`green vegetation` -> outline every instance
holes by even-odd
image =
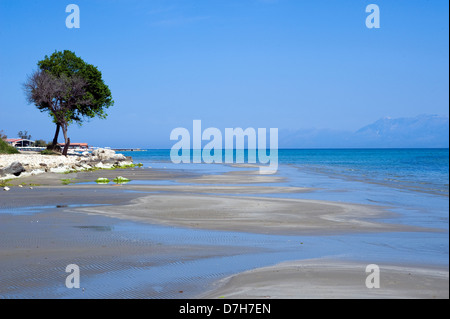
[[[17,134],[18,137],[22,139],[32,140],[31,139],[32,137],[29,133],[28,135],[28,131],[24,130],[26,131],[19,131]]]
[[[63,185],[68,185],[72,183],[73,183],[72,179],[63,179],[61,180]]]
[[[100,170],[110,170],[125,169],[138,167],[142,167],[144,165],[140,163],[139,164],[121,165],[123,166],[117,165],[112,166],[114,167],[108,168],[90,167],[90,168],[78,170],[69,170],[64,172],[64,174],[68,174],[80,172],[92,172]]]
[[[121,176],[117,176],[119,177],[116,177],[113,181],[118,184],[122,184],[130,182],[130,180]]]
[[[15,148],[9,145],[4,141],[0,139],[0,154],[16,154],[20,152]]]
[[[58,152],[53,150],[47,149],[44,150],[39,153],[42,155],[60,155],[62,154]]]
[[[110,90],[104,82],[102,78],[102,74],[95,65],[89,64],[69,50],[64,50],[63,52],[55,51],[51,56],[47,56],[42,60],[38,62],[39,69],[30,76],[24,85],[24,89],[28,102],[35,105],[42,112],[48,112],[56,125],[56,131],[50,149],[56,148],[60,129],[62,130],[65,142],[65,146],[62,152],[66,156],[70,140],[67,134],[68,126],[74,122],[81,125],[85,119],[97,117],[104,119],[107,115],[105,110],[114,104]]]
[[[111,181],[109,179],[105,178],[98,178],[95,182],[98,184],[107,184]]]
[[[19,184],[14,184],[8,183],[14,179],[3,179],[5,180],[0,180],[0,187],[4,187],[9,186],[7,187],[12,187],[19,186],[17,187],[34,186],[41,186],[41,184],[36,183],[32,183],[26,184],[28,183],[23,182]]]
[[[86,182],[90,182],[90,180],[85,179],[81,179],[71,178],[69,179],[61,179],[62,184],[64,185],[68,185],[77,183]]]
[[[43,184],[33,183],[29,183],[29,186],[40,186]]]
[[[45,141],[41,139],[37,140],[36,140],[34,144],[35,147],[47,147],[49,143],[48,143]]]
[[[4,187],[9,186],[9,187],[13,186],[13,185],[9,183],[7,183],[13,179],[3,179],[5,180],[0,180],[0,187]]]

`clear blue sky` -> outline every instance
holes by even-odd
[[[57,50],[72,50],[86,61],[99,67],[116,103],[108,112],[109,116],[106,120],[93,119],[80,128],[74,125],[68,129],[73,142],[86,142],[98,146],[129,146],[150,148],[169,147],[174,144],[169,139],[170,130],[180,126],[192,129],[192,120],[200,119],[205,127],[274,127],[293,130],[315,128],[355,130],[384,116],[410,117],[425,113],[448,116],[449,92],[449,9],[448,1],[434,0],[372,0],[368,1],[340,0],[85,0],[52,1],[0,0],[0,126],[11,138],[20,130],[28,130],[34,138],[49,140],[53,137],[54,127],[49,117],[26,103],[21,85],[36,66],[36,62]],[[366,6],[371,3],[379,5],[381,13],[381,29],[369,29],[365,27]],[[78,4],[81,15],[81,29],[69,29],[65,27],[66,6],[71,3]]]

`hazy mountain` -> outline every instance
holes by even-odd
[[[302,130],[294,131],[281,130],[279,134],[279,148],[346,148],[360,147],[375,148],[404,148],[441,147],[445,148],[449,147],[449,118],[436,115],[428,115],[424,114],[413,118],[383,118],[354,132],[326,130]]]

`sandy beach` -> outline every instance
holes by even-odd
[[[439,229],[400,224],[396,222],[396,214],[380,206],[330,201],[287,198],[279,196],[285,194],[307,194],[315,189],[278,185],[285,178],[275,175],[261,175],[251,168],[211,175],[189,172],[135,167],[127,169],[103,170],[65,174],[49,173],[22,177],[8,181],[11,190],[0,192],[0,225],[0,298],[256,298],[448,298],[448,267],[407,264],[382,264],[382,287],[378,289],[367,289],[364,283],[366,262],[342,259],[338,256],[320,256],[320,239],[336,236],[393,233],[440,233]],[[82,265],[84,280],[83,290],[76,291],[63,288],[64,266],[73,263]],[[121,175],[130,179],[131,183],[99,185],[94,182],[99,177],[111,179]],[[207,265],[240,259],[244,260],[219,270]],[[273,252],[291,255],[292,261],[277,263]],[[314,245],[304,244],[305,252],[297,251],[301,241],[309,238]],[[252,255],[267,258],[255,264]],[[175,242],[166,234],[177,234]],[[193,274],[187,272],[181,267],[187,267]],[[180,277],[172,278],[178,271]]]
[[[366,270],[367,264],[338,260],[319,259],[315,260],[306,260],[282,263],[277,265],[253,270],[226,278],[216,283],[218,287],[213,291],[201,296],[205,298],[252,299],[376,299],[405,298],[418,299],[449,298],[448,285],[449,273],[444,269],[425,268],[416,266],[383,265],[380,269],[380,288],[368,289],[365,284],[367,275]]]

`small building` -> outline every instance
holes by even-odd
[[[6,139],[5,141],[10,145],[14,147],[30,147],[34,146],[35,141],[30,140],[26,139],[17,138],[13,139]]]
[[[68,148],[69,150],[73,149],[80,150],[88,150],[89,148],[88,144],[86,143],[70,143]],[[58,145],[63,149],[65,147],[65,143],[59,143]]]

